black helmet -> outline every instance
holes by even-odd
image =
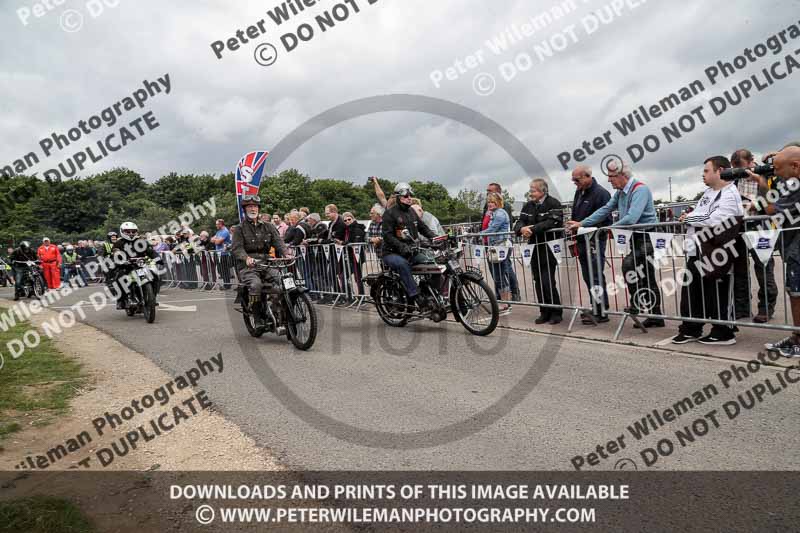
[[[243,208],[250,205],[255,205],[260,207],[261,203],[261,198],[256,195],[244,195],[241,200],[241,205]]]
[[[26,251],[30,249],[30,243],[27,241],[22,241],[20,244],[20,249],[24,251]]]

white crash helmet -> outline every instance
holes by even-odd
[[[409,184],[405,182],[401,182],[395,187],[394,192],[396,195],[401,196],[414,195],[414,191]]]
[[[130,241],[135,239],[138,234],[138,227],[135,223],[131,222],[123,222],[120,227],[120,235],[125,239]]]

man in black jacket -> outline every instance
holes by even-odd
[[[412,303],[417,303],[421,308],[425,308],[428,304],[427,298],[418,298],[418,287],[411,272],[412,265],[426,261],[425,257],[420,254],[415,254],[412,244],[421,234],[430,239],[435,237],[434,232],[423,223],[411,207],[413,191],[407,183],[399,183],[395,189],[396,203],[384,213],[382,225],[383,251],[383,262],[390,269],[398,272]]]
[[[607,312],[609,305],[606,284],[604,273],[605,265],[605,257],[608,235],[607,231],[600,231],[598,235],[592,233],[577,237],[578,256],[583,279],[588,289],[594,317],[585,316],[581,322],[589,326],[599,322],[608,322]],[[573,203],[571,219],[579,222],[607,204],[611,197],[609,192],[601,186],[597,182],[592,176],[591,168],[584,165],[579,165],[572,171],[572,180],[576,187]],[[609,226],[613,223],[610,215],[596,226],[603,227]]]
[[[563,225],[563,215],[561,203],[548,194],[549,188],[547,182],[541,179],[534,179],[530,185],[529,200],[524,207],[514,228],[516,234],[528,239],[529,244],[535,244],[531,263],[532,275],[537,298],[540,304],[560,306],[561,302],[556,284],[558,263],[549,246],[545,243],[549,240],[553,240],[554,234],[545,235],[548,230],[559,228]],[[536,325],[548,322],[554,325],[562,322],[562,309],[558,307],[540,307],[540,316],[535,321]]]
[[[24,294],[23,280],[25,275],[31,268],[25,263],[38,261],[37,255],[28,241],[22,241],[17,249],[13,251],[9,257],[9,264],[11,265],[14,277],[15,290],[14,301],[19,300]]]
[[[346,212],[342,217],[346,227],[344,241],[347,246],[346,252],[348,259],[349,268],[355,278],[357,290],[359,296],[364,295],[362,266],[365,260],[364,246],[352,246],[366,243],[366,230],[365,226],[358,222],[352,213]]]
[[[343,262],[337,257],[335,245],[344,245],[346,226],[335,204],[330,204],[325,207],[324,215],[329,221],[323,241],[328,246],[329,254],[327,258],[327,269],[328,290],[340,294],[345,292]]]
[[[138,227],[134,222],[126,221],[121,224],[119,237],[114,243],[111,253],[114,257],[115,268],[106,276],[110,276],[112,290],[117,298],[116,308],[121,310],[127,308],[130,285],[125,282],[127,275],[137,267],[129,262],[120,262],[123,258],[127,261],[137,258],[145,257],[157,262],[162,260],[147,239],[139,235]],[[157,295],[160,285],[159,277],[156,272],[151,270],[152,276],[152,285]]]

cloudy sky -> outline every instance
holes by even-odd
[[[613,0],[620,13],[598,27],[587,18],[608,14],[612,0],[574,0],[576,9],[496,55],[486,43],[514,25],[519,27],[563,1],[393,0],[351,0],[336,9],[337,0],[323,0],[278,27],[267,14],[279,1],[241,1],[201,0],[169,3],[153,0],[64,0],[50,11],[31,0],[4,1],[0,30],[4,40],[0,66],[2,97],[0,167],[32,151],[42,156],[38,140],[73,127],[133,93],[143,82],[170,74],[171,94],[155,96],[144,109],[126,112],[116,127],[99,129],[30,169],[41,173],[150,110],[161,126],[100,162],[87,167],[86,174],[118,166],[134,168],[150,181],[170,172],[221,173],[233,170],[240,156],[252,149],[271,149],[302,123],[333,107],[359,98],[398,93],[435,97],[466,106],[503,125],[538,158],[562,198],[572,197],[572,184],[555,157],[613,128],[613,122],[640,105],[648,106],[700,78],[707,91],[627,138],[612,132],[613,145],[586,160],[598,170],[602,156],[613,153],[625,156],[626,147],[704,104],[709,121],[678,141],[664,146],[634,166],[635,174],[653,186],[657,198],[668,198],[667,177],[673,176],[673,195],[694,195],[702,189],[700,174],[704,157],[747,146],[758,154],[800,137],[794,112],[800,103],[800,71],[715,118],[707,109],[708,99],[800,48],[800,38],[793,41],[778,55],[765,57],[712,87],[703,71],[720,60],[727,61],[800,20],[800,0],[673,2],[653,0]],[[504,183],[519,200],[527,189],[526,173],[501,147],[468,126],[429,113],[383,112],[343,122],[315,136],[282,163],[317,177],[334,177],[362,182],[372,174],[394,179],[436,179],[454,192],[463,187],[480,188],[490,181]],[[262,19],[266,33],[217,59],[210,46],[213,42],[228,39]],[[437,87],[431,77],[480,52],[484,62]],[[281,38],[306,23],[316,30],[313,38],[287,53]],[[257,44],[272,43],[279,53],[274,64],[262,67],[253,59]],[[323,33],[314,17],[334,9],[340,17],[347,6],[350,17]],[[536,50],[544,41],[562,49],[540,62]],[[513,80],[507,77],[515,60],[519,67]]]

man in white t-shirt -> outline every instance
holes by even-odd
[[[722,156],[714,156],[705,161],[703,173],[704,184],[708,187],[692,212],[683,214],[680,220],[688,225],[684,246],[687,273],[682,282],[680,316],[698,319],[732,320],[733,316],[729,312],[729,291],[730,277],[728,273],[735,257],[734,240],[724,243],[718,242],[733,231],[722,232],[723,227],[735,228],[744,214],[741,196],[734,182],[726,181],[721,178],[721,170],[732,167],[730,161]],[[714,324],[709,335],[703,336],[703,322],[683,321],[678,334],[671,340],[675,344],[683,344],[696,341],[713,345],[731,345],[736,343],[734,332],[730,326]],[[712,238],[717,240],[713,248],[720,250],[710,254],[703,254],[703,249],[709,251]]]

